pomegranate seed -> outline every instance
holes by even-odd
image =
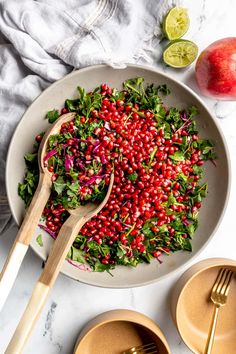
[[[40,143],[42,140],[42,136],[41,135],[37,135],[35,138],[36,142]]]

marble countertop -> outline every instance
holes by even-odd
[[[77,336],[84,325],[91,319],[98,314],[112,309],[125,308],[136,310],[148,315],[159,324],[167,339],[173,354],[189,354],[190,352],[181,339],[171,318],[169,306],[169,297],[172,287],[177,279],[187,267],[200,260],[212,257],[225,257],[235,259],[236,239],[234,232],[235,204],[236,196],[236,183],[232,177],[232,186],[228,206],[222,222],[214,237],[200,255],[189,264],[169,277],[154,284],[138,288],[128,289],[110,289],[98,288],[79,283],[64,276],[60,275],[25,350],[25,354],[54,354],[58,353],[67,354],[72,353]],[[223,4],[213,0],[205,0],[200,3],[196,1],[196,11],[192,10],[190,14],[191,22],[191,27],[186,37],[196,42],[201,50],[215,40],[225,37],[235,36],[235,24],[236,2],[232,0],[224,0]],[[19,320],[41,271],[42,261],[30,250],[25,259],[16,282],[1,314],[0,321],[0,353],[3,353]],[[215,115],[225,135],[230,153],[232,166],[232,176],[236,175],[236,102],[219,102],[202,97],[208,106]],[[159,69],[190,86],[193,90],[200,94],[195,83],[193,66],[185,70],[175,70],[159,64]],[[0,240],[0,268],[3,263],[16,234],[16,228],[12,228]],[[223,248],[222,238],[227,246]]]

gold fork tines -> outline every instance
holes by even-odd
[[[122,353],[125,354],[158,354],[157,349],[157,347],[155,343],[150,343],[142,345],[133,347]]]
[[[209,332],[205,349],[204,354],[210,354],[212,350],[217,321],[219,311],[220,307],[224,306],[226,303],[231,281],[233,275],[233,271],[229,269],[225,268],[221,268],[219,272],[216,280],[213,286],[210,299],[214,303],[215,307]]]

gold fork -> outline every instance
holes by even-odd
[[[233,273],[233,271],[229,269],[223,268],[221,268],[219,272],[216,280],[212,289],[210,300],[214,303],[215,307],[212,319],[205,349],[204,354],[210,354],[212,351],[213,344],[217,321],[219,311],[220,307],[224,306],[226,303],[232,277]]]
[[[133,347],[122,353],[125,354],[158,354],[157,349],[157,347],[155,343],[150,343],[142,345]]]

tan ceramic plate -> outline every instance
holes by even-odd
[[[171,354],[166,340],[160,328],[149,318],[141,313],[129,310],[112,310],[102,314],[93,319],[81,332],[75,347],[74,354],[119,354],[132,347],[151,343],[155,343],[158,349],[158,354]]]
[[[66,98],[76,97],[76,89],[78,85],[83,86],[86,90],[90,90],[105,82],[114,87],[121,88],[123,83],[126,79],[139,76],[144,77],[146,82],[158,84],[167,84],[172,93],[164,100],[168,106],[175,106],[181,108],[186,108],[192,105],[196,105],[200,112],[198,126],[202,137],[210,138],[214,141],[218,158],[216,166],[209,162],[206,167],[205,179],[209,184],[209,194],[203,205],[200,214],[200,225],[193,241],[193,253],[178,252],[170,256],[163,257],[163,261],[161,265],[155,260],[149,265],[143,264],[136,268],[118,267],[113,272],[113,278],[107,273],[92,273],[79,270],[66,261],[61,272],[79,281],[99,286],[120,288],[144,285],[166,276],[183,265],[197,254],[209,240],[219,225],[227,201],[229,189],[229,159],[225,141],[215,120],[204,104],[195,93],[186,86],[164,74],[152,69],[139,66],[131,65],[124,69],[116,69],[106,66],[99,66],[91,67],[74,72],[52,85],[39,96],[26,111],[15,132],[8,153],[6,173],[7,192],[12,213],[16,221],[19,225],[24,215],[24,205],[17,193],[18,182],[22,180],[25,168],[23,157],[25,153],[31,151],[34,139],[38,133],[47,129],[48,124],[44,117],[47,111],[56,108],[61,108]],[[31,245],[34,250],[42,259],[46,259],[53,241],[47,234],[38,229],[35,234]],[[43,248],[36,243],[36,237],[39,233],[43,234]]]
[[[214,307],[210,299],[211,290],[221,267],[228,267],[236,272],[236,261],[220,258],[203,260],[190,268],[183,274],[174,287],[171,304],[173,317],[179,332],[183,340],[193,353],[200,354],[204,352],[207,336],[213,313]],[[236,275],[232,280],[226,305],[220,309],[212,354],[236,354]]]

